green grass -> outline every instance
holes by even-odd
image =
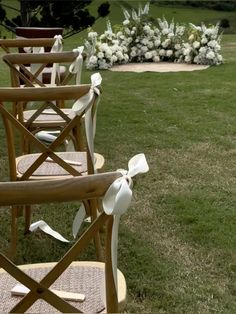
[[[96,142],[96,150],[104,155],[106,160],[106,170],[127,169],[127,162],[135,153],[144,152],[150,167],[149,173],[136,177],[134,188],[134,197],[130,209],[122,218],[120,230],[119,267],[125,274],[128,287],[128,299],[126,312],[181,313],[223,313],[232,314],[236,312],[236,235],[235,192],[236,123],[235,114],[236,102],[235,83],[236,61],[236,35],[223,35],[222,52],[226,63],[202,71],[171,73],[143,73],[100,71],[103,78],[103,93],[98,112]],[[23,220],[20,218],[20,239],[18,247],[17,263],[25,263],[56,260],[68,246],[39,233],[23,237]],[[68,205],[59,207],[59,215],[55,205],[41,208],[35,207],[33,220],[44,219],[54,228],[71,238],[71,224],[78,204]],[[4,249],[8,246],[10,226],[10,214],[7,208],[0,211],[0,247]],[[3,143],[0,147],[0,176],[6,181],[7,172],[6,148],[4,144],[4,133],[1,125],[0,134]],[[79,36],[74,36],[64,44],[70,49],[83,40]],[[7,69],[1,63],[0,70],[3,85],[9,84]],[[83,81],[88,83],[91,72],[84,70]],[[82,257],[94,257],[92,245],[88,253],[84,253]],[[202,9],[209,18],[214,18],[214,14]],[[182,10],[182,16],[187,16],[186,10]],[[194,8],[192,16],[198,17]],[[166,8],[166,17],[169,10],[178,10]],[[217,19],[220,12],[214,12]],[[131,6],[136,3],[130,1]]]

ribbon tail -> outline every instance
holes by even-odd
[[[81,204],[81,205],[78,211],[77,212],[73,222],[72,229],[72,233],[74,238],[76,238],[77,235],[84,220],[86,216],[86,212],[85,209],[84,204]]]
[[[133,177],[139,173],[144,173],[148,172],[149,168],[148,164],[147,163],[145,155],[142,153],[141,153],[134,156],[129,160],[128,165],[128,170],[129,168],[128,175],[132,177]]]
[[[66,243],[70,242],[70,241],[66,239],[59,233],[51,228],[45,221],[41,220],[34,223],[32,223],[29,229],[32,232],[36,231],[38,229],[42,230],[45,233],[52,236],[53,237],[58,240],[62,242],[66,242]]]

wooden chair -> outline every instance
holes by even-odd
[[[57,40],[57,38],[32,38],[28,39],[18,38],[16,39],[0,39],[0,46],[4,52],[9,53],[14,53],[19,52],[18,49],[20,49],[20,51],[25,53],[27,51],[32,50],[33,53],[33,48],[42,48],[45,52],[49,50],[50,51]]]
[[[12,84],[13,87],[21,87],[19,86],[30,87],[39,86],[43,87],[47,86],[44,82],[43,77],[46,73],[50,73],[52,79],[50,85],[58,85],[79,84],[80,82],[83,60],[82,50],[78,49],[70,52],[40,53],[8,54],[2,57],[3,59],[8,66],[11,72]],[[51,111],[45,111],[41,114],[37,115],[35,109],[27,110],[26,106],[23,108],[14,103],[14,113],[18,118],[27,128],[31,132],[37,133],[42,139],[42,134],[44,139],[46,133],[39,133],[39,132],[47,130],[59,130],[64,127],[68,120],[65,116],[69,116],[71,113],[71,109],[62,109],[63,116]],[[28,153],[29,151],[29,145],[23,142],[23,152]],[[82,149],[82,136],[80,136],[78,143],[79,149]],[[63,76],[59,70],[61,64],[63,64],[64,70]],[[65,107],[62,99],[57,105],[61,107]],[[26,63],[31,64],[30,68],[25,66]],[[47,67],[49,63],[53,66],[49,68]],[[77,130],[80,135],[79,126],[77,126]]]
[[[89,84],[74,86],[39,87],[17,88],[0,88],[0,110],[5,128],[9,163],[10,177],[11,181],[40,180],[59,178],[66,178],[74,176],[81,176],[94,173],[102,168],[104,164],[104,160],[103,156],[94,152],[94,144],[93,140],[95,132],[95,125],[97,101],[99,96],[99,86],[93,86]],[[17,102],[18,107],[28,101],[33,101],[42,102],[42,106],[38,109],[37,116],[49,107],[49,110],[53,110],[64,118],[67,123],[62,129],[60,134],[50,145],[46,145],[40,141],[37,137],[8,110],[9,102]],[[71,132],[80,124],[83,116],[85,117],[85,134],[86,150],[81,152],[70,152],[60,151],[61,147],[68,136],[71,137]],[[16,157],[17,138],[16,131],[22,136],[26,138],[35,150],[35,153],[23,155]],[[21,210],[17,207],[12,208],[12,252],[15,252],[17,237],[17,218]],[[74,113],[69,117],[62,112],[55,103],[59,100],[68,101],[75,101],[73,107]],[[97,203],[86,204],[86,208],[94,219],[97,215]],[[30,220],[30,207],[26,205],[25,210],[26,219],[25,231],[29,230]]]
[[[52,38],[57,35],[63,35],[63,28],[57,27],[46,28],[42,27],[16,27],[16,36],[26,38]]]
[[[117,228],[120,214],[109,215],[103,210],[99,215],[63,257],[56,263],[46,263],[16,266],[4,255],[0,253],[0,279],[1,293],[0,312],[5,313],[22,313],[28,310],[33,313],[53,313],[56,308],[59,312],[68,313],[75,313],[79,312],[94,313],[106,312],[111,313],[120,312],[124,310],[127,292],[125,278],[117,266]],[[70,201],[89,200],[105,197],[110,186],[123,175],[117,172],[97,174],[84,177],[46,181],[22,182],[12,182],[0,183],[0,206],[16,205],[66,202]],[[74,261],[93,238],[95,233],[105,227],[105,263],[98,262]],[[16,296],[17,292],[26,296]],[[74,301],[65,301],[69,299]]]
[[[53,38],[33,38],[27,39],[29,38],[6,39],[0,39],[0,46],[7,54],[12,53],[16,53],[18,49],[18,53],[34,53],[55,52],[59,52],[63,50],[63,40],[60,35]],[[51,64],[48,64],[46,68],[43,71],[42,76],[42,80],[45,84],[49,84],[51,80]],[[59,70],[62,77],[65,71],[64,66],[60,66]],[[25,68],[29,69],[29,64],[24,64]]]

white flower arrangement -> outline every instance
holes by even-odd
[[[87,55],[86,64],[88,69],[107,69],[111,67],[115,64],[119,64],[131,62],[153,62],[168,61],[200,64],[213,65],[217,65],[223,62],[223,58],[220,54],[220,45],[221,35],[219,35],[219,25],[206,27],[206,25],[197,26],[193,24],[188,24],[190,26],[175,24],[173,20],[169,23],[164,17],[162,19],[158,18],[157,21],[158,26],[154,25],[149,18],[149,2],[142,9],[141,5],[136,12],[133,8],[130,12],[123,8],[124,20],[118,31],[113,32],[110,21],[107,22],[107,28],[105,32],[99,36],[96,32],[92,31],[88,32],[88,37],[85,43],[85,47]]]

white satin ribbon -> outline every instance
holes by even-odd
[[[107,191],[103,199],[103,207],[106,214],[111,215],[116,215],[116,214],[120,215],[125,213],[130,204],[132,197],[132,189],[131,191],[132,183],[132,177],[140,173],[146,173],[149,169],[145,156],[143,153],[136,155],[129,160],[128,165],[128,171],[122,169],[116,170],[122,173],[123,176],[114,181]]]
[[[126,212],[131,202],[132,196],[132,177],[140,173],[145,173],[149,171],[149,167],[146,160],[145,155],[142,153],[136,155],[129,160],[128,165],[128,171],[122,169],[116,170],[121,173],[123,176],[115,180],[108,189],[103,199],[103,209],[107,215],[114,215],[114,219],[112,232],[111,249],[113,276],[117,292],[118,294],[117,271],[117,255],[118,237],[118,233],[119,223],[121,215]],[[106,305],[105,290],[100,293],[103,297],[103,301]],[[105,288],[104,283],[101,287]]]
[[[61,35],[55,35],[54,38],[56,39],[50,51],[51,53],[62,52],[63,48],[63,39]],[[56,85],[56,75],[60,76],[60,65],[57,63],[53,63],[51,75],[50,85]]]
[[[76,101],[72,107],[72,109],[75,113],[75,114],[79,115],[85,110],[85,130],[88,147],[91,156],[93,157],[94,155],[94,139],[96,131],[96,118],[97,110],[100,98],[100,91],[98,87],[101,85],[102,79],[100,73],[94,73],[91,77],[91,87],[88,93]],[[95,97],[97,98],[93,107],[91,105],[87,111],[86,108],[90,105],[94,98]],[[94,167],[94,158],[92,158],[93,165]]]
[[[69,68],[69,72],[73,74],[76,74],[76,85],[79,85],[81,81],[81,77],[83,62],[83,55],[82,55],[84,48],[84,46],[81,46],[73,50],[73,52],[77,52],[79,53],[75,61],[71,64]]]
[[[57,239],[63,242],[70,242],[62,236],[56,231],[51,228],[45,221],[41,220],[31,224],[29,230],[32,232],[36,231],[38,229],[42,230],[43,232],[48,234]]]
[[[55,34],[54,39],[56,39],[52,47],[50,52],[61,52],[63,49],[63,37],[60,35],[56,35]]]
[[[75,102],[72,108],[75,113],[79,115],[85,110],[85,131],[89,149],[91,156],[94,156],[94,147],[93,143],[95,134],[96,124],[96,114],[97,108],[99,101],[100,91],[98,87],[101,85],[102,79],[100,73],[94,73],[91,77],[91,87],[88,93],[79,99]],[[39,228],[46,233],[61,241],[66,242],[70,242],[67,240],[58,233],[53,230],[45,221],[41,221],[34,223],[35,225],[31,231],[34,231]],[[73,237],[75,238],[79,231],[80,227],[83,222],[86,215],[85,210],[83,204],[82,204],[77,212],[76,216],[75,216],[72,228]],[[93,100],[94,97],[97,97],[97,100],[95,104],[95,108],[90,107],[87,111],[86,109]],[[94,109],[94,114],[92,113]]]

